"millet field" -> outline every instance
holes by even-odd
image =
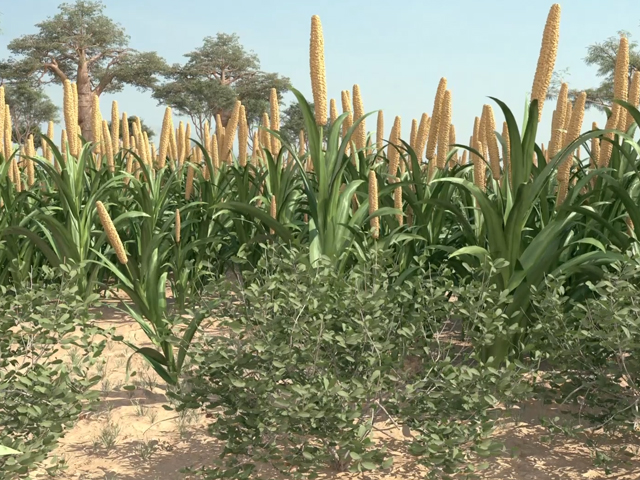
[[[522,119],[495,95],[476,113],[471,139],[457,139],[452,117],[456,97],[442,77],[427,112],[413,121],[365,107],[359,84],[328,99],[323,28],[317,14],[310,21],[309,69],[312,99],[292,87],[300,128],[285,129],[280,110],[282,90],[266,86],[261,101],[239,90],[211,120],[178,121],[185,108],[175,99],[196,84],[186,69],[160,93],[175,100],[166,110],[156,144],[139,117],[128,117],[120,104],[100,102],[117,59],[130,75],[157,59],[96,49],[108,26],[98,1],[59,6],[64,29],[74,29],[76,63],[63,51],[48,20],[39,25],[48,45],[29,35],[12,43],[9,50],[29,58],[22,63],[1,63],[0,124],[0,478],[137,480],[220,479],[388,479],[457,478],[516,479],[640,478],[640,71],[628,36],[616,37],[610,101],[602,107],[602,124],[583,124],[593,92],[571,90],[566,82],[551,88],[560,38],[561,6],[553,4],[541,33],[541,50]],[[21,134],[25,120],[12,103],[32,92],[17,80],[35,74],[53,74],[64,92],[59,129],[53,119]],[[537,141],[542,114],[553,116],[547,144]],[[94,82],[87,72],[99,66],[103,81]]]

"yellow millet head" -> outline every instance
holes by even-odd
[[[185,131],[184,123],[180,120],[176,135],[177,139],[178,158],[177,159],[179,163],[182,163],[184,160],[186,152]]]
[[[261,153],[260,148],[260,143],[259,135],[258,131],[254,131],[252,143],[252,145],[251,164],[257,167],[258,166],[259,158]]]
[[[321,22],[319,16],[313,15],[311,22],[310,51],[310,68],[312,89],[316,124],[320,126],[326,125],[327,121],[327,93],[324,50],[324,42]]]
[[[394,208],[403,211],[402,187],[398,187],[394,189]],[[403,225],[404,215],[402,214],[396,214],[396,220],[401,227]]]
[[[266,149],[271,151],[272,147],[271,146],[271,134],[265,129],[270,129],[270,121],[268,113],[264,112],[262,116],[262,127],[265,128],[260,129],[260,133],[261,137],[260,144]]]
[[[248,124],[246,114],[246,110],[243,104],[240,107],[240,117],[238,131],[238,143],[239,147],[238,154],[238,162],[241,167],[245,167],[247,163],[247,152],[249,132]]]
[[[356,149],[360,150],[364,148],[366,144],[366,131],[365,120],[363,118],[365,113],[360,88],[356,83],[353,87],[353,112],[354,120],[362,119],[354,133],[354,138]]]
[[[273,131],[280,131],[280,121],[279,102],[277,92],[275,88],[272,88],[270,94],[270,129]],[[276,136],[272,135],[271,138],[271,148],[274,155],[276,155],[279,151],[281,146],[279,140]]]
[[[205,149],[210,156],[210,138],[211,134],[208,120],[204,122],[203,131],[203,136],[201,140]]]
[[[74,147],[73,143],[75,136],[76,129],[75,125],[77,112],[75,104],[74,93],[71,82],[68,79],[64,81],[63,88],[63,112],[65,123],[65,128],[68,133],[69,143],[69,150],[72,155],[74,155]]]
[[[73,97],[73,135],[68,139],[72,142],[73,148],[73,155],[77,157],[79,154],[82,145],[79,137],[81,133],[81,130],[79,124],[79,107],[78,94],[77,83],[73,82],[71,85]]]
[[[97,201],[96,206],[99,218],[105,232],[108,240],[114,250],[119,261],[123,265],[127,264],[128,260],[127,255],[121,240],[113,223],[106,209],[101,201]]]
[[[455,127],[452,123],[449,128],[449,148],[451,149],[454,144],[456,144],[456,134]],[[457,150],[452,156],[451,162],[452,160],[453,165],[457,164],[459,160],[458,155],[459,157]]]
[[[0,86],[0,154],[4,155],[4,137],[5,131],[4,127],[5,113],[5,93],[4,86]]]
[[[306,151],[306,143],[304,130],[300,130],[299,135],[299,145],[298,156],[300,159],[305,155]]]
[[[558,192],[557,196],[556,207],[558,207],[563,204],[565,200],[568,192],[568,187],[569,183],[568,179],[566,180],[559,178],[558,179]]]
[[[170,130],[169,147],[169,157],[172,161],[171,163],[178,160],[179,155],[178,154],[178,148],[176,135],[175,133],[176,131],[173,126],[173,122],[171,122]]]
[[[9,159],[13,153],[13,142],[11,138],[11,135],[13,131],[13,126],[11,120],[11,111],[8,104],[4,106],[4,111],[0,113],[4,115],[4,157],[5,161],[9,161]]]
[[[92,115],[92,138],[96,146],[96,153],[100,154],[103,150],[100,144],[102,135],[102,116],[100,110],[100,103],[98,95],[93,94]]]
[[[368,179],[369,211],[370,215],[374,214],[378,209],[378,183],[376,174],[374,170],[370,170]],[[372,236],[374,240],[379,238],[379,234],[380,226],[379,217],[373,217],[370,221]]]
[[[29,135],[27,142],[27,150],[26,154],[28,158],[26,160],[27,180],[27,184],[30,188],[35,182],[35,170],[33,161],[30,157],[35,157],[35,151],[33,135]]]
[[[26,155],[30,157],[35,157],[36,154],[35,147],[34,137],[33,134],[30,134],[27,139],[26,151]]]
[[[493,178],[499,181],[501,177],[500,162],[500,157],[498,143],[495,133],[496,127],[494,113],[491,105],[485,105],[486,110],[485,137],[489,153],[489,159]]]
[[[379,153],[382,151],[384,143],[383,144],[384,130],[384,118],[383,111],[379,110],[377,114],[377,119],[376,142],[376,149]]]
[[[217,141],[217,137],[214,135],[211,142],[212,146],[212,164],[214,168],[214,171],[216,171],[220,169],[221,164],[219,154],[218,155],[219,150]]]
[[[411,148],[415,153],[417,139],[417,135],[418,123],[417,119],[413,118],[411,123],[410,136],[410,140],[409,144]]]
[[[563,137],[562,129],[564,128],[565,119],[567,111],[568,93],[568,84],[562,82],[552,120],[552,128],[551,139],[549,145],[549,152],[551,157],[555,156],[560,149],[562,145],[561,141]]]
[[[440,123],[441,111],[447,84],[447,80],[443,77],[440,81],[436,93],[433,110],[426,149],[426,158],[430,161],[435,157]]]
[[[629,87],[628,94],[628,102],[636,108],[640,107],[640,71],[636,70],[633,74]],[[624,131],[627,131],[630,126],[634,123],[634,119],[628,111],[626,113],[626,119],[623,128]]]
[[[228,163],[232,162],[231,161],[231,157],[233,145],[235,139],[236,133],[238,127],[240,116],[240,111],[241,103],[238,99],[235,104],[228,122],[225,128],[224,133],[225,146],[224,144],[224,156],[223,160]]]
[[[437,162],[436,164],[439,169],[444,169],[445,165],[446,157],[449,151],[449,130],[452,116],[451,99],[451,90],[446,90],[444,95],[440,113],[438,130],[437,151]]]
[[[389,175],[396,177],[399,165],[399,160],[400,154],[398,150],[399,145],[401,136],[401,117],[396,115],[394,122],[390,135],[389,142],[390,144],[387,151],[387,155],[389,164]]]
[[[67,132],[64,128],[61,132],[61,141],[60,146],[61,152],[63,156],[66,156],[67,152],[68,147],[69,148]]]
[[[185,157],[186,157],[190,156],[191,152],[191,125],[188,121],[186,124],[185,131]]]
[[[166,107],[162,125],[159,148],[158,159],[158,167],[161,169],[165,167],[167,155],[170,147],[172,126],[172,111],[170,107]]]
[[[416,154],[419,164],[423,161],[425,147],[426,145],[430,127],[430,119],[426,113],[423,113],[420,122],[418,129],[416,144]]]
[[[609,141],[605,141],[604,138],[608,138],[610,140],[614,140],[614,133],[606,133],[600,146],[598,165],[600,168],[604,167],[608,167],[613,147],[612,143]],[[617,125],[618,121],[618,117],[621,110],[614,107],[611,111],[611,113],[605,125],[605,130],[615,129]]]
[[[119,110],[117,101],[114,100],[112,103],[111,116],[111,141],[113,149],[117,152],[119,148],[120,144],[119,140],[120,138],[120,121]]]
[[[52,142],[55,134],[54,129],[54,124],[53,120],[48,122],[47,136]],[[47,143],[46,153],[47,154],[43,155],[51,164],[53,161],[53,152]],[[45,144],[44,142],[43,145]]]
[[[113,146],[111,142],[111,138],[109,129],[107,121],[103,119],[102,124],[102,136],[104,144],[104,149],[107,159],[107,164],[110,172],[113,173],[115,172],[114,154]]]
[[[538,101],[538,121],[541,121],[544,103],[551,80],[557,55],[559,41],[560,23],[560,14],[561,10],[559,4],[554,4],[550,9],[543,34],[542,42],[533,84],[531,99]]]
[[[123,111],[121,124],[122,128],[122,133],[123,149],[127,150],[131,148],[130,135],[127,113]]]
[[[194,175],[195,174],[193,164],[189,162],[187,169],[187,176],[185,188],[185,200],[188,201],[190,200],[193,191],[193,187]]]
[[[330,99],[330,121],[331,125],[335,124],[336,119],[337,121],[338,113],[336,101],[334,98]]]
[[[507,122],[505,120],[503,123],[502,136],[506,145],[503,148],[502,155],[505,166],[508,165],[509,160],[510,156],[510,140]]]
[[[566,102],[564,121],[561,128],[559,142],[560,140],[559,146],[559,150],[564,145],[572,115],[573,105],[570,100]]]
[[[597,168],[597,165],[600,153],[600,140],[597,138],[592,138],[591,143],[590,168]],[[597,122],[592,122],[592,130],[597,130],[598,128]]]
[[[346,137],[347,132],[351,127],[353,123],[353,116],[351,108],[351,100],[349,92],[345,90],[341,92],[341,96],[343,113],[350,113],[345,119],[342,124],[342,134],[343,138]]]
[[[629,43],[626,36],[621,36],[617,53],[614,74],[614,99],[617,99],[626,101],[628,98],[628,86],[629,64]]]
[[[22,178],[20,169],[17,162],[15,155],[12,160],[13,167],[14,173],[14,183],[17,192],[21,192],[23,190],[22,185]]]
[[[578,138],[581,132],[584,118],[587,95],[586,92],[581,92],[577,98],[574,106],[572,109],[572,114],[565,138],[563,148],[567,146]]]
[[[109,135],[110,132],[108,124],[104,119],[103,122],[103,137],[106,146],[107,162],[110,172],[115,173],[115,156],[117,152],[116,148],[119,142],[114,145],[112,142],[112,139]]]
[[[485,191],[486,185],[486,167],[484,161],[476,154],[472,152],[471,156],[474,167],[474,181],[475,185],[483,191]],[[481,142],[477,136],[474,136],[472,148],[483,154],[484,148]]]
[[[142,147],[144,151],[144,158],[147,165],[151,165],[152,163],[152,150],[151,150],[147,132],[145,131],[146,132],[142,132],[141,136],[142,140]]]
[[[629,90],[628,100],[634,107],[639,108],[640,106],[640,70],[636,70],[633,74],[630,85]]]

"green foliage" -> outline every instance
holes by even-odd
[[[433,475],[472,468],[474,459],[491,453],[496,447],[487,438],[493,425],[489,413],[507,386],[513,390],[514,378],[503,371],[488,369],[473,361],[474,353],[453,341],[457,325],[450,316],[453,306],[447,295],[452,287],[446,271],[433,270],[424,265],[408,280],[389,251],[373,250],[345,275],[337,273],[331,260],[323,257],[312,268],[307,252],[281,247],[270,248],[252,273],[247,272],[241,284],[212,284],[210,294],[223,300],[220,308],[213,311],[230,335],[213,337],[193,348],[195,369],[189,372],[182,408],[204,407],[217,413],[209,431],[226,445],[215,467],[202,472],[208,478],[273,478],[268,466],[287,474],[288,478],[312,478],[325,471],[362,471],[391,467],[392,459],[384,444],[372,441],[373,434],[400,422],[407,435],[405,449],[430,468]]]
[[[37,33],[24,35],[11,41],[7,49],[15,56],[9,63],[14,71],[27,75],[39,74],[38,80],[61,83],[65,78],[76,80],[82,67],[86,67],[96,94],[120,92],[125,85],[133,85],[139,88],[149,88],[155,85],[157,79],[156,74],[166,69],[165,62],[154,52],[137,52],[129,47],[129,38],[122,27],[104,14],[104,5],[101,1],[77,0],[74,4],[64,3],[59,6],[59,13],[37,24]],[[86,81],[83,77],[78,81]]]
[[[215,37],[205,37],[202,46],[186,54],[187,62],[183,65],[176,64],[166,76],[168,81],[156,87],[153,96],[162,104],[167,105],[191,119],[201,139],[205,122],[212,126],[216,115],[220,114],[225,126],[236,99],[241,100],[245,107],[248,123],[252,126],[258,123],[263,112],[268,111],[270,88],[277,88],[279,99],[289,87],[289,80],[274,73],[267,73],[259,70],[260,64],[256,54],[246,51],[235,34],[218,33]]]
[[[640,418],[637,407],[640,391],[637,381],[640,375],[640,360],[637,355],[640,344],[640,306],[638,302],[640,290],[640,258],[634,256],[614,266],[613,270],[597,283],[588,283],[589,295],[583,302],[576,302],[568,297],[559,279],[550,278],[535,297],[535,312],[543,319],[533,338],[537,349],[542,352],[550,367],[545,377],[550,388],[540,388],[542,396],[562,404],[580,406],[580,415],[576,417],[581,426],[591,431],[601,428],[619,433],[637,435]]]
[[[204,317],[200,315],[193,315],[186,324],[181,315],[171,315],[167,307],[166,288],[169,274],[173,268],[174,277],[180,276],[182,272],[176,269],[177,262],[169,262],[171,253],[175,253],[175,240],[172,236],[174,224],[166,219],[170,205],[168,198],[175,177],[170,176],[168,181],[163,183],[162,172],[158,175],[143,163],[143,180],[132,179],[129,185],[135,207],[134,211],[127,211],[115,218],[114,225],[126,222],[136,234],[130,245],[130,253],[127,264],[115,263],[97,250],[93,250],[99,259],[94,261],[115,277],[115,286],[127,294],[132,304],[125,304],[126,311],[140,326],[155,348],[147,347],[140,348],[130,342],[124,341],[134,352],[143,356],[164,381],[173,386],[178,385],[180,373],[193,337]]]
[[[613,98],[613,90],[615,66],[621,34],[631,38],[630,32],[620,31],[618,36],[612,36],[603,41],[592,44],[587,47],[587,54],[583,61],[588,65],[597,67],[597,75],[602,78],[601,83],[595,87],[576,89],[570,89],[569,96],[574,99],[582,90],[587,93],[586,108],[596,108],[603,111],[611,106]],[[640,52],[637,41],[629,41],[629,79],[634,71],[640,71]],[[556,72],[550,93],[551,98],[556,98],[562,81],[560,72]]]
[[[97,398],[98,392],[89,390],[100,378],[89,374],[90,367],[95,364],[105,345],[104,331],[94,325],[89,308],[95,305],[97,295],[85,300],[78,296],[72,277],[79,273],[64,267],[59,272],[44,268],[49,283],[31,285],[23,291],[2,287],[0,298],[0,445],[17,450],[22,453],[0,457],[0,467],[3,479],[10,480],[24,477],[36,466],[42,463],[50,452],[83,410],[89,407],[91,402]],[[71,363],[68,358],[70,352],[76,352]]]
[[[34,137],[34,143],[37,149],[41,143],[41,125],[49,121],[59,121],[59,109],[40,86],[31,81],[10,81],[5,86],[5,94],[6,102],[10,107],[13,130],[12,134],[14,143],[24,144],[31,133]]]

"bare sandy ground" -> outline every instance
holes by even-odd
[[[185,415],[163,409],[168,403],[156,374],[138,357],[132,362],[138,374],[129,381],[138,387],[133,391],[124,391],[126,362],[131,352],[122,343],[110,342],[104,356],[104,380],[98,386],[101,391],[101,403],[96,411],[85,414],[67,434],[53,455],[66,463],[66,469],[58,473],[54,478],[81,480],[173,480],[194,478],[179,472],[182,467],[208,465],[220,450],[217,442],[206,434],[207,420],[203,414],[191,412]],[[504,422],[494,434],[506,444],[506,451],[500,456],[489,460],[490,467],[482,473],[482,478],[499,480],[586,479],[613,478],[623,480],[640,478],[640,455],[628,458],[630,464],[613,467],[610,476],[605,475],[604,469],[594,466],[591,451],[582,443],[562,437],[549,437],[549,433],[538,421],[539,416],[553,414],[540,405],[531,405],[524,408],[516,417]],[[391,428],[378,436],[394,454],[394,466],[391,471],[367,475],[343,474],[330,475],[325,478],[385,480],[412,479],[424,478],[425,471],[401,453],[405,439],[399,430]],[[102,310],[101,327],[115,327],[118,334],[138,345],[146,344],[144,334],[131,318],[110,308]],[[37,478],[53,478],[42,474]]]

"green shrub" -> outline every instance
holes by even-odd
[[[89,376],[89,367],[94,364],[105,345],[105,339],[98,340],[93,337],[101,330],[93,324],[89,309],[97,294],[84,301],[77,295],[75,287],[70,287],[74,273],[63,267],[65,272],[47,270],[48,284],[29,285],[21,290],[0,286],[0,445],[20,451],[20,455],[0,456],[0,477],[7,480],[25,477],[36,466],[42,463],[88,403],[97,397],[98,392],[88,391],[100,378]]]
[[[436,475],[472,465],[475,458],[490,454],[496,447],[487,439],[493,424],[491,409],[497,406],[503,384],[512,384],[503,370],[488,369],[476,362],[472,348],[457,341],[459,325],[450,315],[454,305],[448,299],[453,286],[448,271],[430,268],[417,259],[418,270],[402,272],[389,251],[372,251],[348,273],[340,274],[328,259],[315,269],[310,267],[306,253],[277,246],[268,249],[260,264],[244,277],[242,284],[215,284],[210,290],[222,303],[215,313],[225,333],[193,347],[195,370],[191,371],[181,408],[206,407],[215,419],[209,428],[213,436],[225,442],[224,452],[214,467],[200,470],[207,478],[270,478],[275,468],[291,478],[313,477],[324,471],[367,470],[390,467],[393,461],[383,442],[373,442],[372,433],[395,425],[405,433],[407,450]]]
[[[591,294],[582,302],[575,302],[565,294],[561,279],[548,279],[545,288],[536,294],[534,303],[536,313],[542,319],[534,337],[536,349],[544,353],[546,366],[543,381],[549,385],[539,389],[540,395],[548,401],[575,406],[570,412],[576,416],[577,421],[573,426],[579,429],[612,431],[618,434],[628,434],[636,436],[640,428],[640,412],[638,406],[640,399],[640,312],[640,264],[637,256],[615,265],[599,283],[587,283]]]

